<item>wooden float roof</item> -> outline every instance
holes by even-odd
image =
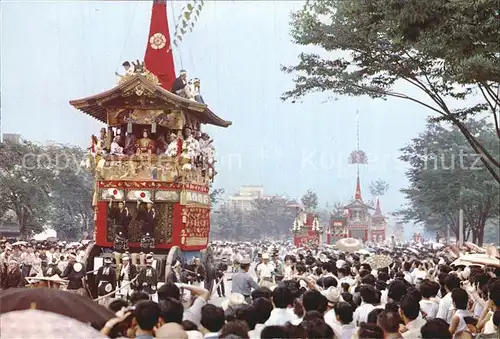
[[[140,74],[134,74],[113,88],[99,94],[80,99],[70,101],[69,103],[76,108],[102,122],[107,124],[107,113],[105,103],[112,100],[123,96],[124,93],[132,91],[140,85],[143,89],[145,93],[149,93],[152,97],[163,101],[167,105],[178,107],[198,118],[203,123],[223,127],[227,127],[231,125],[232,121],[226,121],[218,116],[204,104],[200,103],[181,97],[166,90],[145,76]]]

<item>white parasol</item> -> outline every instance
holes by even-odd
[[[336,245],[337,249],[343,251],[351,253],[358,251],[363,248],[363,244],[361,240],[353,238],[342,238],[344,239],[339,239],[336,243]]]
[[[383,255],[377,254],[363,260],[362,263],[369,264],[372,269],[376,270],[382,268],[387,267],[393,262],[393,258],[387,255]]]
[[[14,243],[13,242],[12,246],[24,246],[28,244],[26,241],[18,241]]]
[[[475,264],[478,265],[484,265],[489,266],[500,267],[500,258],[487,255],[488,254],[467,254],[462,256],[461,256],[456,260],[452,263],[455,265],[465,265],[462,263],[463,264],[458,264],[455,262],[461,262],[470,263],[466,266]]]

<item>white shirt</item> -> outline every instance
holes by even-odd
[[[261,263],[261,264],[257,266],[256,270],[257,276],[261,279],[267,278],[268,279],[272,278],[272,273],[274,272],[275,268],[274,264],[270,262],[266,263],[268,264]]]
[[[451,293],[449,292],[440,300],[439,305],[438,311],[436,317],[444,320],[449,324],[450,324],[453,313],[453,304],[451,296]]]
[[[411,284],[413,284],[413,279],[412,275],[408,272],[403,272],[404,274],[404,279]]]
[[[425,326],[426,321],[420,317],[417,317],[416,319],[406,324],[406,328],[409,330],[403,333],[402,334],[403,338],[408,339],[417,339],[422,338],[421,333],[421,327]]]
[[[354,338],[354,336],[357,332],[358,328],[355,326],[353,322],[349,323],[351,324],[341,325],[339,324],[334,326],[330,325],[332,328],[334,332],[335,336],[336,339],[349,339]]]
[[[362,322],[367,322],[367,319],[368,315],[375,307],[374,305],[363,302],[362,302],[360,306],[356,309],[353,315],[353,323],[358,326]]]
[[[333,329],[334,326],[341,326],[341,324],[337,321],[335,312],[333,308],[331,310],[327,311],[324,315],[324,319],[325,323],[329,325]]]
[[[291,322],[295,321],[299,318],[294,314],[293,309],[289,308],[283,309],[276,308],[271,311],[271,314],[268,320],[266,321],[265,326],[282,326],[286,324],[287,322]]]
[[[430,320],[436,318],[437,312],[438,314],[439,305],[436,301],[430,300],[426,300],[422,299],[419,304],[420,304],[421,311],[423,311],[426,315],[426,320]]]
[[[256,324],[254,330],[248,331],[249,339],[260,339],[262,330],[267,326],[263,324]]]

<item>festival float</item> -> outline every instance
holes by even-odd
[[[206,269],[205,288],[213,285],[214,272],[213,257],[209,244],[210,220],[210,188],[216,174],[213,141],[202,129],[204,125],[227,127],[232,123],[217,116],[204,102],[199,91],[199,80],[195,78],[191,86],[185,71],[175,72],[165,1],[154,1],[144,62],[124,62],[124,73],[116,86],[106,92],[69,102],[75,108],[105,124],[98,136],[92,136],[89,152],[88,167],[95,173],[94,212],[94,241],[87,247],[86,264],[87,271],[93,271],[101,265],[105,257],[112,257],[118,266],[120,258],[119,253],[129,252],[133,265],[144,265],[145,253],[153,253],[160,278],[165,279],[175,261],[185,263],[196,257],[200,258]],[[92,273],[88,276],[90,289],[94,286]],[[179,40],[176,27],[175,39]]]
[[[307,212],[303,211],[299,212],[294,220],[292,228],[292,232],[294,236],[293,241],[295,247],[318,248],[321,243],[321,235],[323,231],[318,218],[315,214]]]

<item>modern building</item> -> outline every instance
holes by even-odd
[[[232,208],[237,209],[244,211],[249,211],[253,209],[253,202],[257,199],[264,199],[264,186],[242,186],[239,188],[239,192],[234,195],[229,197],[229,198],[226,202],[227,205]]]
[[[19,144],[21,140],[21,135],[19,134],[4,133],[2,137],[2,141],[5,142],[7,142],[15,144]]]

